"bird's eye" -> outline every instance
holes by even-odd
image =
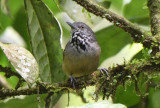
[[[84,27],[85,26],[81,26],[82,30]]]

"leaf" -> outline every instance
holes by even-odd
[[[36,81],[39,75],[39,70],[38,65],[35,59],[31,53],[27,50],[24,48],[17,45],[11,44],[6,44],[0,43],[0,47],[4,50],[3,51],[15,69],[24,79],[27,83],[32,84]]]
[[[102,101],[98,103],[87,104],[79,107],[75,107],[71,106],[72,107],[65,107],[68,108],[128,108],[124,105],[120,104],[113,104],[112,102],[105,100],[106,101]]]
[[[125,5],[124,8],[123,12],[124,16],[133,22],[135,22],[139,24],[143,24],[147,25],[151,24],[149,22],[149,11],[147,7],[147,1],[145,0],[132,0],[129,4]]]
[[[27,19],[24,6],[20,7],[14,17],[13,24],[12,22],[12,27],[19,33],[24,40],[26,44],[26,47],[24,48],[26,48],[30,51],[31,51],[30,47],[30,43],[29,34],[27,28],[27,24],[26,26]]]
[[[0,47],[0,65],[4,67],[7,67],[9,64],[8,60],[4,53],[3,52],[3,51]]]
[[[15,18],[15,16],[20,8],[23,6],[23,0],[8,0],[9,4],[9,6],[11,13],[10,11],[11,15],[9,16],[7,15],[2,12],[0,8],[0,23],[2,31],[4,31],[6,27],[11,26],[12,25]],[[19,24],[21,23],[17,23],[17,25]]]
[[[129,85],[126,81],[125,88],[121,85],[117,88],[115,96],[115,101],[116,103],[120,103],[126,105],[128,107],[133,107],[140,102],[140,97],[134,92],[135,88],[134,90],[134,84],[132,81],[131,83],[129,82],[130,83]]]
[[[43,81],[50,82],[58,82],[64,80],[65,76],[64,72],[62,70],[62,51],[60,42],[61,34],[61,29],[60,25],[56,19],[53,14],[44,3],[40,0],[25,0],[25,7],[27,12],[28,18],[28,27],[30,35],[31,42],[33,53],[35,56],[40,68],[40,76]],[[56,96],[52,96],[52,105],[54,105],[58,100],[61,95],[62,94],[60,94]]]
[[[40,0],[25,0],[25,7],[27,12],[28,18],[28,27],[30,35],[32,48],[33,52],[38,63],[40,68],[40,73],[41,79],[44,81],[51,82],[58,82],[64,79],[64,73],[62,70],[62,51],[60,43],[61,33],[62,32],[61,29],[60,25],[56,19],[53,14],[44,3]]]
[[[128,44],[123,48],[122,48],[120,52],[119,52],[115,55],[111,57],[108,58],[104,61],[103,62],[101,65],[101,67],[106,68],[111,67],[118,64],[120,65],[125,63],[124,62],[128,63],[135,55],[143,49],[142,44],[138,43],[134,43],[132,44]]]
[[[121,29],[114,26],[110,26],[106,28],[95,33],[96,37],[98,42],[101,47],[100,63],[102,63],[107,58],[116,54],[127,44],[131,42],[131,37],[128,35],[130,34],[128,34]]]
[[[123,0],[106,0],[111,2],[110,10],[116,12],[118,14],[122,12],[123,6]]]
[[[111,5],[111,1],[102,1],[102,6],[106,8],[107,9],[109,9]]]
[[[44,103],[45,105],[44,100],[46,96],[46,94],[42,94],[41,96],[40,94],[41,99],[40,102],[41,100],[40,104],[37,100],[37,95],[33,95],[25,96],[23,95],[19,96],[15,96],[12,98],[13,97],[3,100],[4,101],[0,101],[0,105],[1,107],[0,108],[38,108],[38,105],[43,106],[40,108],[44,108]]]
[[[150,94],[149,99],[149,101],[151,105],[150,108],[160,108],[160,102],[159,104],[160,96],[160,90],[156,90],[155,92],[155,87],[152,91],[152,95],[150,92],[149,96]],[[148,106],[148,108],[149,108],[149,107]]]

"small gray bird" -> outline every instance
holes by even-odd
[[[97,42],[94,32],[92,31],[90,27],[85,24],[81,22],[76,22],[72,23],[68,22],[67,23],[71,28],[71,38],[69,42],[67,44],[64,51],[63,56],[63,69],[66,74],[71,77],[71,84],[75,80],[74,77],[79,77],[91,74],[92,73],[97,70],[99,63],[99,59],[101,51],[101,49],[98,43]]]

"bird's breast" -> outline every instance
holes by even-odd
[[[97,43],[93,43],[89,45],[91,46],[86,46],[86,50],[81,50],[79,46],[78,48],[79,48],[78,50],[76,46],[71,46],[71,43],[68,43],[66,46],[64,53],[63,68],[64,72],[65,72],[69,75],[71,75],[75,77],[83,76],[89,74],[90,74],[96,70],[98,66],[99,62],[100,48],[98,44]]]

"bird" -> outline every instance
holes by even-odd
[[[82,22],[76,22],[70,23],[72,22],[66,22],[71,28],[71,38],[68,43],[67,43],[63,53],[63,70],[70,78],[73,85],[73,87],[75,82],[76,82],[75,78],[78,77],[85,76],[93,73],[94,71],[99,70],[104,72],[107,73],[107,70],[105,69],[98,69],[100,56],[101,50],[101,48],[96,39],[96,37],[94,33],[90,27],[84,23]]]

